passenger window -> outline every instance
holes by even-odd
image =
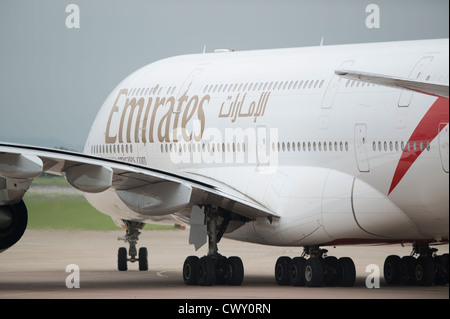
[[[289,84],[288,90],[289,89],[290,90],[291,89],[293,85],[293,81],[292,80]]]

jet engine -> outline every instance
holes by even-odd
[[[23,235],[27,226],[28,217],[27,210],[25,203],[21,199],[21,201],[15,204],[11,205],[0,206],[0,253],[14,245]]]

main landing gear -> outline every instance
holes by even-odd
[[[350,257],[337,258],[332,256],[326,256],[327,250],[321,249],[317,246],[305,247],[302,256],[293,258],[283,256],[278,259],[275,266],[275,278],[278,285],[287,285],[312,287],[331,286],[338,286],[349,287],[353,286],[356,278],[356,272],[354,263]]]
[[[225,231],[230,220],[229,218],[219,216],[218,211],[206,206],[205,211],[208,241],[208,254],[200,258],[196,256],[190,256],[186,258],[183,267],[183,279],[186,285],[192,285],[208,286],[215,285],[231,285],[236,286],[241,285],[244,275],[244,269],[242,261],[239,257],[226,257],[219,254],[217,245]]]
[[[144,223],[128,221],[124,220],[124,222],[127,227],[126,234],[124,237],[118,238],[119,240],[123,240],[129,244],[129,249],[127,255],[127,249],[124,247],[119,248],[118,253],[118,271],[127,271],[128,267],[127,263],[130,262],[134,263],[134,262],[138,261],[140,271],[148,271],[148,253],[147,248],[143,247],[139,248],[139,254],[136,248],[140,233],[139,229],[140,230],[144,227]],[[129,253],[130,258],[126,257]]]
[[[444,254],[439,256],[435,254],[438,250],[434,248],[430,248],[428,244],[414,244],[411,255],[400,258],[399,256],[391,255],[386,258],[384,265],[384,277],[387,284],[392,285],[396,285],[400,284],[405,285],[410,285],[429,286],[433,284],[440,285],[444,285],[449,283],[449,254]]]

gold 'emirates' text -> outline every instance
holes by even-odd
[[[132,143],[131,137],[134,133],[134,142],[151,143],[155,142],[155,137],[160,142],[178,142],[179,130],[184,141],[188,142],[192,140],[199,141],[201,140],[205,126],[205,114],[203,109],[205,102],[210,102],[210,96],[206,95],[201,98],[196,95],[189,97],[186,92],[177,99],[173,96],[167,97],[148,97],[146,102],[144,97],[133,98],[127,97],[128,93],[128,89],[121,89],[118,94],[112,107],[106,126],[105,143],[109,144],[116,143],[124,143],[124,129],[126,132],[126,143]],[[190,122],[198,119],[200,126],[200,133],[189,132],[186,128]],[[122,96],[126,97],[122,107],[119,102]],[[119,127],[118,132],[111,132],[113,127]],[[157,123],[157,114],[164,114]],[[133,128],[133,118],[135,123]]]

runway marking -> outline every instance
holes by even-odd
[[[168,270],[164,270],[162,271],[156,272],[156,274],[158,277],[165,278],[169,278],[169,276],[162,274],[169,271]]]

